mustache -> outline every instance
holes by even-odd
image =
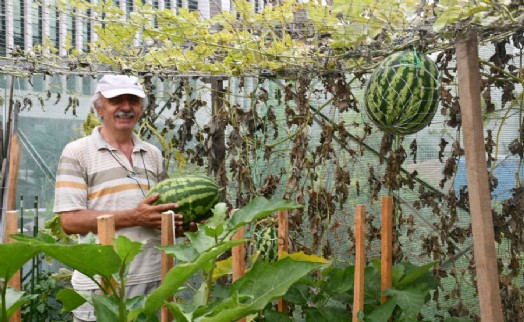
[[[128,112],[119,111],[115,113],[115,116],[118,117],[134,117],[135,115],[135,113],[131,111],[129,112]]]

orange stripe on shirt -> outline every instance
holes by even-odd
[[[88,200],[91,200],[102,197],[106,195],[112,194],[128,190],[136,190],[137,188],[137,184],[135,183],[133,184],[127,184],[115,186],[106,189],[102,189],[98,191],[91,193],[87,196]],[[149,187],[146,185],[140,185],[141,188],[145,191],[149,190]]]
[[[70,188],[87,189],[87,185],[84,183],[75,182],[71,181],[58,181],[55,183],[55,187],[58,188]]]

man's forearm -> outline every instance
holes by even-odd
[[[130,219],[133,209],[120,211],[101,211],[86,209],[84,210],[80,210],[64,212],[60,213],[61,223],[64,230],[67,234],[86,234],[90,232],[97,233],[97,218],[102,215],[113,215],[115,219],[115,228],[118,229],[135,225]]]

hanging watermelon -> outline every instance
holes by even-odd
[[[440,74],[436,65],[427,55],[413,50],[394,53],[386,58],[373,72],[366,88],[364,97],[366,111],[370,119],[382,130],[388,133],[400,135],[412,134],[422,129],[430,123],[437,109],[440,96]]]

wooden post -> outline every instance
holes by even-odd
[[[175,245],[174,215],[173,212],[166,212],[162,214],[161,229],[161,246]],[[166,276],[170,269],[174,267],[174,257],[167,255],[165,252],[161,252],[161,276],[162,282],[164,281]],[[161,311],[161,322],[165,322],[172,321],[172,316],[170,311],[166,306],[162,306]],[[174,296],[168,300],[173,301],[174,300]]]
[[[233,281],[237,280],[243,276],[245,271],[245,255],[246,253],[245,246],[243,244],[232,247],[232,277]],[[236,233],[233,235],[232,240],[237,240],[244,239],[245,231],[244,227],[239,227]]]
[[[8,236],[18,233],[18,218],[17,211],[13,210],[9,210],[5,212],[6,217],[5,218],[5,228],[4,241],[5,243],[14,242],[14,240]],[[8,285],[15,289],[19,291],[21,290],[21,280],[20,271],[17,271],[11,278],[8,282]],[[21,311],[19,308],[11,317],[9,320],[11,322],[21,322]]]
[[[365,260],[365,205],[357,205],[356,207],[354,219],[355,239],[355,262],[354,285],[353,317],[352,321],[358,321],[358,313],[363,310],[364,304],[364,282]]]
[[[288,235],[289,229],[288,214],[287,210],[277,211],[278,229],[278,254],[280,259],[282,253],[289,252]],[[277,307],[278,311],[287,314],[288,312],[288,308],[286,303],[281,297],[278,301]]]
[[[245,258],[246,252],[244,244],[240,244],[232,248],[232,280],[233,282],[237,280],[243,276],[245,272]],[[232,240],[237,240],[244,239],[245,231],[245,227],[239,227],[236,233],[233,235]],[[246,317],[239,319],[239,322],[246,322]]]
[[[9,168],[7,182],[7,199],[6,210],[14,210],[16,203],[16,195],[18,182],[19,170],[21,158],[21,147],[17,135],[13,134],[10,140],[9,163]]]
[[[383,291],[392,287],[392,256],[393,210],[393,196],[384,196],[382,199],[382,213],[381,240],[381,290]],[[381,296],[381,302],[384,303],[387,299],[387,297]]]
[[[113,215],[102,215],[97,217],[97,229],[99,240],[100,245],[113,245],[113,239],[115,236],[115,221]],[[111,277],[113,285],[115,282]],[[107,288],[107,284],[106,286],[104,282],[104,287]],[[109,289],[107,294],[111,293]]]
[[[497,270],[497,259],[496,255],[490,194],[487,171],[486,153],[484,143],[483,119],[481,114],[480,89],[480,77],[477,34],[473,32],[468,38],[456,42],[458,86],[462,119],[463,141],[465,152],[466,170],[467,176],[472,229],[474,246],[474,254],[480,306],[481,320],[493,322],[503,321],[499,285],[499,278]]]
[[[115,235],[115,223],[113,215],[102,215],[97,217],[97,227],[98,231],[99,243],[103,245],[113,245],[113,239]]]

